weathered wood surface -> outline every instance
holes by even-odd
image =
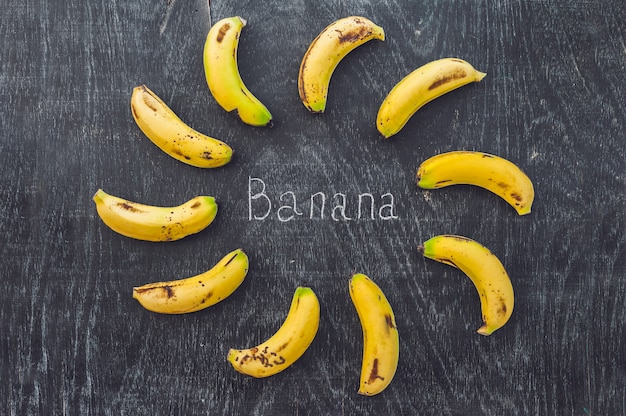
[[[1,17],[0,97],[0,239],[2,284],[0,316],[0,413],[10,415],[50,414],[147,415],[165,414],[292,415],[626,415],[626,244],[625,240],[626,70],[626,8],[622,0],[588,1],[363,0],[345,1],[212,1],[209,14],[206,1],[5,1]],[[415,188],[414,175],[419,162],[433,154],[454,149],[473,149],[499,154],[519,164],[534,181],[537,195],[532,215],[520,217],[500,199],[480,189],[458,187],[426,193]],[[127,198],[160,205],[175,204],[201,193],[215,195],[221,205],[217,221],[204,232],[176,243],[156,244],[134,241],[112,233],[97,217],[91,198],[98,187]],[[511,322],[488,339],[474,333],[480,324],[479,300],[469,280],[450,267],[420,258],[415,246],[433,235],[452,232],[477,239],[497,253],[511,274],[517,303]],[[385,290],[394,307],[401,338],[401,358],[396,378],[385,392],[372,398],[357,395],[362,339],[357,317],[348,297],[347,280],[356,271],[370,275]],[[130,90],[141,82],[149,86],[192,126],[231,143],[238,156],[229,166],[208,172],[186,166],[163,154],[140,133],[129,112]],[[239,50],[241,74],[251,90],[270,107],[276,120],[273,129],[254,129],[225,114],[212,99],[205,82],[200,54],[211,21],[234,14],[248,19]],[[322,304],[321,328],[309,351],[291,369],[266,380],[251,379],[234,372],[224,358],[229,347],[248,347],[266,338],[280,325],[296,285],[312,285]],[[231,298],[205,311],[183,316],[160,316],[144,310],[131,296],[132,285],[200,273],[237,246],[246,249],[252,262],[248,279]],[[401,134],[386,142],[377,136],[373,121],[382,98],[401,76],[429,60],[447,56],[464,57],[489,75],[482,82],[458,90],[420,110]],[[343,61],[332,79],[328,110],[324,115],[310,115],[298,100],[296,79],[299,63],[308,44],[329,21],[351,14],[365,15],[385,28],[388,39],[363,45]],[[309,198],[317,192],[346,194],[349,220],[309,218]],[[356,219],[358,194],[393,195],[397,219]],[[282,223],[276,209],[295,195],[303,215]],[[250,192],[260,192],[261,179],[274,208],[265,220],[253,219],[266,213],[261,199],[250,202]]]

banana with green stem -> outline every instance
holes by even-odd
[[[482,335],[488,336],[506,324],[512,315],[514,304],[514,291],[508,274],[500,260],[487,248],[476,241],[466,237],[455,235],[440,235],[431,238],[418,247],[419,251],[427,258],[458,268],[471,279],[480,297],[483,325],[476,331]]]
[[[154,206],[131,201],[109,194],[99,189],[93,197],[98,215],[105,224],[114,231],[124,236],[140,240],[156,242],[174,241],[199,232],[209,226],[216,217],[218,208],[215,198],[210,196],[197,196],[180,205],[171,207]]]
[[[380,287],[364,274],[354,274],[349,283],[349,293],[355,307],[361,323],[363,334],[363,350],[359,394],[372,396],[380,393],[389,386],[396,372],[399,358],[399,337],[393,310],[389,302]]]
[[[181,314],[199,311],[214,305],[230,296],[243,282],[247,274],[249,266],[248,257],[242,249],[237,249],[227,254],[209,270],[197,275],[187,278],[168,281],[151,283],[133,288],[133,297],[145,308],[153,312],[165,314]]]
[[[264,378],[280,373],[295,363],[306,351],[314,339],[319,328],[320,308],[318,298],[312,289],[307,287],[298,287],[295,291],[287,316],[278,330],[265,341],[255,347],[243,349],[230,349],[227,359],[236,371],[255,378]]]
[[[451,91],[473,82],[479,82],[485,77],[486,73],[478,71],[469,62],[456,58],[443,58],[428,63],[416,69],[399,81],[386,96],[379,109],[376,122],[377,129],[384,138],[389,138],[398,133],[415,113],[427,103]]]
[[[215,168],[223,166],[231,161],[233,150],[229,145],[222,141],[199,132],[185,123],[152,91],[143,84],[134,88],[131,99],[131,111],[134,119],[141,130],[154,144],[171,157],[191,166],[202,168]]]
[[[307,109],[314,113],[323,113],[326,107],[329,86],[332,75],[340,61],[350,52],[359,46],[373,39],[384,40],[385,36],[383,28],[377,25],[367,18],[359,16],[350,16],[335,21],[322,30],[309,46],[301,62],[298,79],[298,89],[301,100]]]
[[[503,199],[516,210],[519,215],[526,215],[530,213],[534,197],[534,189],[532,181],[518,166],[508,160],[498,156],[486,153],[474,151],[453,151],[436,155],[422,162],[417,171],[417,185],[424,189],[436,189],[459,184],[474,185],[490,191]]]
[[[241,77],[238,65],[238,48],[241,31],[246,24],[246,20],[238,16],[233,16],[218,21],[210,28],[204,44],[203,58],[206,81],[214,98],[221,107],[228,112],[236,111],[242,122],[254,126],[270,126],[272,121],[272,115],[265,105],[248,90]]]

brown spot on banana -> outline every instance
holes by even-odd
[[[301,81],[303,72],[301,69],[300,76],[300,82],[298,82],[298,88],[301,99],[304,103],[308,103],[308,99],[305,86],[304,85],[303,81]],[[302,69],[306,70],[306,66]],[[307,108],[309,108],[310,109],[308,105]]]
[[[387,325],[387,328],[394,329],[396,328],[393,318],[390,314],[386,314],[385,316],[385,320]]]
[[[371,384],[376,381],[376,379],[384,380],[384,378],[378,374],[378,360],[376,357],[373,362],[372,368],[368,377],[367,383]]]
[[[285,349],[289,344],[291,340],[291,338],[284,343],[279,346],[276,350],[276,352],[279,352]]]
[[[134,292],[138,294],[142,294],[153,291],[163,291],[165,295],[168,299],[174,296],[174,292],[173,288],[169,285],[165,285],[163,286],[146,287],[140,288],[134,288]]]
[[[162,287],[163,290],[166,291],[168,299],[174,296],[174,292],[171,286],[167,285]]]
[[[201,205],[200,201],[196,201],[193,205],[190,206],[191,209],[195,209],[201,206]]]
[[[128,202],[121,202],[116,205],[123,209],[127,211],[139,213],[137,212],[144,212]]]
[[[351,43],[357,41],[370,35],[371,35],[372,31],[368,28],[363,26],[359,26],[347,32],[342,32],[338,31],[339,34],[338,39],[339,44],[347,43]]]
[[[175,154],[187,160],[191,160],[191,156],[187,155],[177,148],[172,148],[171,151],[172,154]]]
[[[438,79],[429,86],[427,90],[432,90],[453,81],[459,79],[463,78],[467,76],[467,72],[463,69],[457,69],[452,72]]]
[[[213,292],[211,291],[209,292],[208,292],[206,296],[201,299],[200,304],[204,304],[207,301],[213,296]]]
[[[497,309],[496,310],[496,314],[501,317],[506,316],[507,310],[507,308],[505,300],[502,298],[499,299],[500,303]]]
[[[228,266],[238,255],[240,253],[235,253],[224,265],[224,267]]]
[[[231,26],[230,23],[226,22],[220,28],[216,37],[216,41],[219,43],[221,43]]]
[[[144,85],[143,85],[139,87],[143,90],[144,94],[143,96],[142,94],[143,101],[145,105],[156,113],[160,109],[154,103],[156,100],[158,104],[159,99]]]

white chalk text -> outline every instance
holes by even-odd
[[[303,195],[294,191],[272,192],[261,178],[249,177],[248,190],[248,221],[261,221],[275,218],[282,222],[287,222],[298,219],[343,221],[364,220],[380,220],[384,221],[395,220],[399,218],[396,212],[396,199],[392,193],[376,194],[365,192],[351,195],[344,193],[315,192],[309,195]]]

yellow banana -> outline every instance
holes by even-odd
[[[312,289],[307,287],[298,287],[295,291],[289,311],[285,320],[277,332],[266,341],[255,347],[247,349],[230,349],[227,359],[238,372],[257,378],[272,376],[286,369],[302,356],[312,342],[318,330],[320,314],[320,308],[318,299]]]
[[[500,260],[488,249],[479,243],[466,237],[451,235],[440,235],[430,239],[417,248],[425,257],[456,267],[465,273],[473,282],[480,296],[483,324],[478,330],[479,334],[487,336],[503,326],[509,319],[513,311],[514,303],[514,294],[512,285],[508,275]]]
[[[417,172],[417,183],[419,187],[426,189],[435,189],[457,184],[465,184],[478,186],[488,190],[499,196],[512,206],[521,215],[530,214],[534,196],[534,190],[533,183],[519,167],[504,158],[485,153],[473,151],[452,151],[429,158],[420,165]]]
[[[384,137],[388,138],[398,133],[404,126],[415,112],[432,100],[446,93],[472,82],[480,82],[487,74],[479,71],[470,64],[462,59],[454,58],[445,58],[430,62],[418,68],[409,74],[396,84],[381,104],[377,117],[377,129]]]
[[[240,34],[247,21],[239,16],[235,16],[222,19],[213,25],[209,31],[205,42],[203,55],[205,74],[209,89],[218,104],[228,112],[236,110],[240,119],[247,124],[255,126],[266,126],[271,124],[272,116],[268,109],[251,93],[242,81],[238,68],[237,53]]]
[[[220,140],[210,137],[195,130],[186,124],[152,91],[145,86],[145,85],[134,87],[131,99],[131,109],[133,117],[141,130],[153,143],[170,156],[184,163],[201,168],[213,168],[223,166],[231,160],[233,152],[231,147]]]
[[[243,282],[248,272],[248,257],[240,248],[226,255],[211,269],[198,275],[188,278],[170,281],[153,283],[133,288],[133,297],[146,309],[154,312],[166,314],[180,314],[198,311],[213,305],[223,300],[232,294]]]
[[[368,19],[360,16],[350,16],[336,21],[327,26],[311,43],[302,60],[299,72],[298,83],[299,94],[303,103],[311,112],[318,113],[324,112],[326,105],[329,85],[332,74],[339,63],[346,55],[360,45],[373,39],[384,40],[385,36],[383,28],[378,26]]]
[[[381,289],[369,278],[362,274],[354,274],[350,281],[349,288],[350,296],[357,311],[362,327],[364,344],[361,370],[359,394],[370,396],[380,393],[390,384],[396,372],[399,356],[399,337],[392,308]]]
[[[209,196],[198,196],[178,206],[172,207],[160,207],[141,204],[110,195],[99,189],[93,197],[99,215],[103,222],[113,230],[125,236],[141,240],[158,242],[178,240],[202,230],[212,223],[217,213],[217,204],[214,198]]]

